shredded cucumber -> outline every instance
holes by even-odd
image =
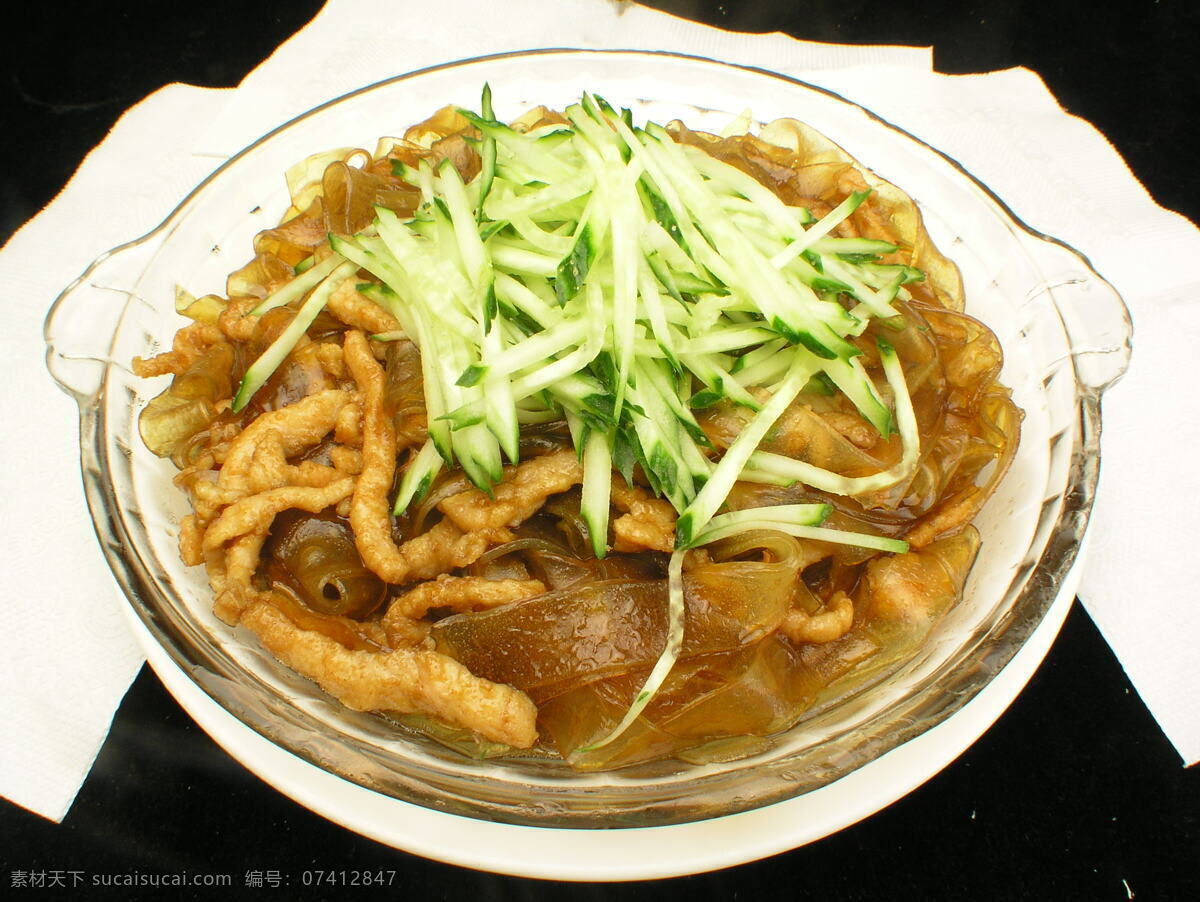
[[[677,660],[683,644],[685,615],[686,611],[682,572],[684,552],[676,551],[671,556],[668,567],[668,630],[664,649],[621,721],[604,737],[576,750],[576,754],[585,754],[611,744],[631,726],[660,689]]]
[[[296,346],[316,317],[324,308],[330,296],[345,280],[353,276],[356,267],[340,258],[331,258],[332,265],[324,270],[322,278],[311,284],[315,286],[291,322],[267,349],[246,371],[231,404],[233,412],[240,412]],[[301,280],[311,281],[310,277],[313,272],[320,273],[325,264],[318,264],[297,277],[289,285]],[[295,291],[298,298],[304,291]]]

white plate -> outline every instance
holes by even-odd
[[[870,815],[924,782],[967,748],[1014,699],[1048,650],[1074,596],[1077,551],[1095,488],[1099,391],[1123,369],[1128,325],[1119,297],[1074,253],[1023,228],[987,191],[945,158],[842,99],[779,76],[694,58],[648,53],[557,51],[463,62],[360,91],[277,130],[200,187],[160,229],[103,259],[60,298],[47,323],[51,370],[80,401],[84,483],[105,553],[131,602],[130,614],[153,667],[180,704],[238,761],[298,802],[357,832],[425,857],[500,873],[573,880],[625,880],[684,875],[749,861],[808,843]],[[805,752],[799,768],[789,756],[772,773],[772,797],[801,793],[776,804],[680,825],[600,829],[514,826],[409,804],[368,785],[410,798],[388,768],[417,761],[419,778],[442,760],[397,739],[370,717],[355,719],[251,643],[238,644],[210,613],[211,593],[202,572],[179,563],[175,536],[187,503],[170,487],[171,466],[149,454],[136,438],[136,411],[155,392],[109,361],[125,361],[174,335],[170,301],[177,280],[197,294],[222,290],[225,275],[245,261],[252,236],[287,207],[282,171],[308,154],[337,146],[367,146],[451,102],[473,104],[484,79],[491,83],[502,119],[538,102],[562,107],[587,88],[658,122],[678,116],[697,128],[716,130],[749,105],[762,120],[788,115],[805,119],[916,199],[937,244],[964,269],[969,309],[995,330],[1008,354],[1003,379],[1027,414],[1019,458],[978,522],[986,540],[964,599],[937,628],[926,647],[889,682],[789,732],[780,745]],[[473,779],[499,785],[511,777],[500,766],[458,764]],[[573,788],[585,802],[594,797],[594,776]],[[135,300],[114,308],[112,287]],[[737,798],[721,812],[753,804]]]
[[[573,881],[624,881],[665,878],[706,872],[754,861],[799,847],[859,822],[919,787],[958,757],[995,722],[1028,682],[1050,648],[1072,604],[1079,578],[1081,554],[1049,612],[1015,657],[972,701],[939,725],[837,781],[815,791],[781,803],[712,820],[652,828],[580,830],[517,826],[462,817],[406,803],[371,791],[314,766],[260,736],[211,700],[165,653],[136,616],[128,618],[156,674],[182,707],[224,750],[267,783],[305,807],[349,829],[380,842],[426,858],[475,869],[523,877]]]

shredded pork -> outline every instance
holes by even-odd
[[[474,487],[443,500],[437,508],[465,532],[518,526],[538,511],[550,496],[566,491],[581,482],[583,477],[582,467],[573,449],[564,449],[506,468],[502,482],[495,487],[493,499]]]
[[[425,714],[473,730],[491,740],[519,748],[529,748],[536,741],[536,707],[524,692],[474,676],[460,663],[432,650],[403,648],[384,653],[350,649],[322,633],[299,628],[272,604],[259,601],[250,605],[242,614],[242,622],[257,634],[265,647],[284,664],[314,681],[352,710]]]

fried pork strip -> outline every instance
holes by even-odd
[[[809,614],[796,608],[789,610],[780,628],[790,640],[796,643],[823,644],[839,638],[849,631],[853,623],[854,611],[853,600],[844,592],[838,591],[824,609],[814,614]]]
[[[514,467],[506,467],[503,480],[494,488],[494,498],[490,499],[480,490],[473,488],[448,497],[437,508],[458,527],[467,532],[517,526],[536,513],[550,496],[563,492],[582,482],[582,467],[574,450],[564,449],[541,457],[533,458]]]
[[[351,493],[354,487],[354,478],[346,477],[322,487],[285,486],[247,497],[225,508],[204,534],[203,547],[207,552],[241,536],[258,533],[265,535],[276,515],[284,510],[298,508],[314,514],[336,504]]]
[[[394,479],[397,443],[394,425],[384,406],[385,373],[371,352],[366,336],[362,332],[352,331],[346,334],[344,352],[347,365],[362,394],[362,432],[361,469],[350,503],[349,518],[359,553],[368,568],[386,582],[396,584],[428,579],[472,563],[492,544],[510,540],[510,534],[505,529],[487,528],[465,531],[444,520],[427,532],[399,546],[393,540],[389,496]]]
[[[371,352],[366,336],[360,331],[346,332],[343,346],[346,363],[362,394],[362,466],[350,504],[349,517],[358,550],[366,566],[390,584],[407,582],[411,567],[392,539],[389,496],[394,477],[397,443],[394,427],[383,406],[385,374]]]
[[[236,626],[247,605],[259,599],[262,594],[252,586],[252,580],[266,536],[265,532],[240,536],[227,547],[216,548],[206,553],[206,569],[214,594],[213,612],[221,620],[231,626]]]
[[[674,549],[677,514],[670,502],[653,496],[643,488],[628,485],[623,478],[613,476],[611,492],[612,504],[626,513],[612,521],[612,530],[614,541],[614,550],[618,552],[633,552],[651,550],[669,553]]]
[[[481,557],[489,547],[513,540],[512,532],[502,529],[486,529],[466,534],[449,521],[443,520],[426,532],[407,541],[396,549],[396,558],[402,565],[405,578],[394,582],[408,582],[433,579],[449,571],[469,566]]]
[[[241,622],[255,632],[268,650],[285,665],[314,681],[352,710],[418,713],[473,730],[489,739],[518,748],[529,748],[536,740],[536,706],[522,691],[476,677],[458,662],[433,650],[404,648],[384,653],[353,650],[318,632],[300,629],[283,613],[266,601],[255,601],[243,612]]]
[[[328,299],[327,306],[329,311],[340,320],[350,326],[370,334],[392,332],[400,329],[400,325],[389,313],[357,291],[354,279],[347,279],[341,283]]]
[[[172,349],[150,358],[134,357],[133,362],[133,371],[138,377],[147,378],[163,375],[177,375],[184,372],[214,344],[222,338],[221,332],[215,326],[200,322],[195,322],[178,330],[173,339]]]
[[[259,443],[269,431],[275,430],[283,439],[285,457],[292,457],[316,445],[334,428],[340,411],[352,398],[351,393],[338,389],[325,389],[284,407],[261,414],[242,430],[232,442],[224,456],[220,480],[224,482],[235,476],[244,475],[250,466]]]
[[[385,622],[400,616],[417,620],[433,608],[447,608],[456,611],[486,610],[544,593],[547,587],[538,579],[489,579],[467,576],[458,577],[445,574],[433,580],[422,583],[394,599],[384,618]]]

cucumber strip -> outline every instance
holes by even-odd
[[[630,398],[644,413],[629,412],[628,418],[642,453],[642,463],[648,477],[653,477],[657,485],[656,489],[666,496],[677,510],[683,510],[694,493],[695,481],[690,469],[686,466],[680,445],[681,437],[678,422],[652,387],[637,385],[630,388]]]
[[[635,363],[635,372],[639,386],[647,386],[653,389],[693,442],[705,446],[710,446],[709,440],[680,396],[679,392],[673,383],[672,373],[660,364],[650,359],[642,358]]]
[[[452,433],[452,443],[455,455],[469,479],[478,488],[490,497],[492,493],[492,487],[502,479],[503,467],[499,443],[485,422],[480,422]]]
[[[898,311],[891,307],[889,302],[894,298],[902,280],[902,276],[893,278],[892,283],[883,291],[877,291],[864,283],[854,271],[852,265],[838,259],[831,255],[824,255],[822,259],[826,273],[838,279],[846,285],[849,293],[867,307],[874,316],[881,318],[889,318],[897,315]]]
[[[773,339],[736,358],[735,363],[730,372],[736,375],[751,367],[759,364],[763,361],[774,357],[789,345],[785,339]]]
[[[581,224],[569,253],[559,260],[554,269],[554,284],[556,297],[560,305],[565,303],[577,295],[584,283],[597,254],[597,246],[589,223],[585,221]],[[594,205],[589,202],[589,210]]]
[[[553,281],[548,277],[526,274],[519,277],[519,281],[534,295],[540,299],[551,308],[556,309],[560,306]]]
[[[480,240],[485,243],[493,236],[506,229],[510,224],[506,221],[485,221],[481,226],[479,234]]]
[[[494,135],[485,134],[480,151],[481,169],[478,177],[477,220],[481,225],[485,219],[483,205],[494,181],[496,170],[497,149]],[[494,121],[494,115],[492,107],[492,95],[490,86],[486,81],[482,89],[481,102],[481,112],[483,117]]]
[[[915,471],[920,457],[920,438],[918,424],[902,366],[894,349],[885,342],[879,341],[881,359],[886,377],[895,397],[895,418],[902,445],[902,457],[895,465],[878,473],[860,477],[846,477],[795,459],[769,452],[757,451],[749,458],[748,469],[798,481],[815,488],[844,496],[852,497],[890,488],[910,478]]]
[[[882,240],[858,237],[851,238],[833,237],[823,237],[811,243],[810,249],[820,254],[835,254],[880,256],[893,253],[899,250],[898,246]]]
[[[880,398],[876,389],[860,360],[856,358],[848,361],[841,360],[823,361],[821,367],[841,392],[849,398],[863,417],[875,427],[885,439],[894,432],[895,422],[891,412]]]
[[[711,294],[726,297],[730,295],[729,290],[723,287],[714,284],[685,269],[686,270],[672,272],[672,278],[677,289],[685,295],[698,295]]]
[[[421,352],[420,357],[427,414],[428,439],[434,444],[443,460],[448,464],[454,463],[449,426],[442,418],[448,410],[442,386],[439,380],[434,346],[428,319],[419,305],[413,305],[411,313],[412,333]]]
[[[531,289],[528,283],[520,280],[504,272],[497,272],[494,284],[498,298],[519,310],[544,328],[551,328],[562,321],[563,315],[560,306],[548,304],[543,297]]]
[[[252,397],[270,377],[296,346],[316,317],[324,308],[330,296],[345,280],[352,277],[358,269],[354,264],[343,260],[328,273],[325,278],[312,292],[289,324],[251,366],[246,370],[231,405],[231,410],[236,413],[244,409]]]
[[[583,477],[580,507],[580,515],[587,527],[592,550],[597,559],[603,559],[607,552],[607,542],[612,474],[613,466],[610,439],[606,433],[591,429],[578,447],[582,447]]]
[[[483,389],[486,407],[486,421],[489,429],[507,458],[514,464],[519,463],[520,426],[512,386],[507,376],[490,373],[484,380]],[[500,338],[499,329],[492,329],[485,338],[483,354],[485,362],[490,358],[493,344],[498,347]],[[497,473],[495,482],[499,480],[503,474]]]
[[[683,643],[686,609],[682,572],[684,552],[678,550],[672,554],[668,566],[668,626],[665,646],[643,685],[622,719],[610,733],[600,740],[574,750],[576,754],[585,754],[608,745],[621,736],[634,722],[657,693],[678,659]]]
[[[701,337],[687,340],[680,353],[691,354],[703,354],[716,353],[761,345],[776,338],[778,333],[761,326],[748,325],[746,326],[735,326],[717,331],[711,331]]]
[[[526,242],[533,251],[561,258],[570,252],[572,245],[570,237],[559,234],[544,229],[528,215],[518,215],[511,218],[509,222],[522,240]]]
[[[541,365],[568,349],[580,345],[595,328],[594,324],[581,318],[565,320],[546,330],[537,333],[502,350],[494,356],[465,372],[458,380],[458,384],[473,384],[485,376],[489,378],[506,377],[528,368]]]
[[[414,184],[421,192],[424,204],[432,210],[435,205],[434,176],[431,162],[427,158],[423,158],[418,161],[418,165],[414,181],[410,179],[410,184]]]
[[[676,548],[687,548],[720,508],[747,461],[775,422],[796,397],[818,366],[811,356],[797,350],[786,377],[774,395],[759,411],[729,446],[705,485],[679,517],[676,528]]]
[[[524,247],[511,244],[499,238],[494,238],[488,243],[493,265],[510,273],[532,275],[546,277],[555,277],[558,273],[559,259]]]
[[[771,265],[778,269],[782,268],[818,240],[824,237],[852,214],[870,194],[870,189],[862,192],[853,192],[836,207],[809,228],[801,239],[794,241],[770,260]]]
[[[836,544],[848,545],[872,550],[902,554],[909,550],[909,544],[904,541],[885,537],[815,526],[775,521],[767,521],[757,528],[774,529],[796,537]],[[713,538],[706,531],[694,541],[693,548],[735,533],[718,534]],[[753,526],[735,530],[740,533]]]
[[[684,353],[680,359],[685,367],[706,386],[706,390],[712,393],[711,404],[726,398],[735,404],[757,411],[761,408],[761,404],[743,387],[727,367],[722,366],[719,356],[714,354],[694,355]]]
[[[407,464],[400,483],[392,511],[393,516],[401,516],[412,502],[418,502],[424,497],[443,464],[443,460],[431,438],[427,440]]]
[[[478,293],[485,284],[490,284],[491,263],[483,244],[479,237],[478,224],[466,194],[465,186],[452,162],[447,158],[439,167],[441,194],[447,207],[456,245],[468,280]]]
[[[661,257],[665,269],[673,275],[678,273],[692,271],[697,265],[678,242],[663,225],[656,210],[652,209],[648,214],[654,218],[647,218],[643,224],[640,239],[641,243],[649,252],[647,256]],[[646,180],[644,176],[639,182],[639,192],[643,197],[643,206],[644,212],[647,205],[645,198],[650,196],[645,186]],[[672,217],[671,224],[675,231],[680,231]],[[665,201],[658,197],[659,202],[666,209]],[[682,301],[681,296],[675,299]],[[658,275],[657,268],[654,274]]]
[[[749,466],[739,475],[738,481],[750,483],[787,487],[795,485],[797,480],[793,479],[764,470],[755,469]]]
[[[653,251],[645,255],[646,263],[652,274],[674,300],[680,304],[684,304],[682,293],[676,284],[673,273],[657,251]],[[643,235],[647,234],[644,227]]]
[[[382,308],[390,313],[403,325],[405,318],[396,292],[386,284],[371,282],[358,284],[356,288],[357,292],[372,301]]]
[[[547,392],[553,401],[565,411],[573,413],[590,423],[598,424],[596,428],[606,431],[616,425],[612,412],[612,397],[594,377],[584,372],[578,372],[553,380],[551,385],[527,393],[521,390],[521,380],[514,380],[513,388],[518,405],[543,391]]]
[[[878,288],[887,283],[899,273],[902,285],[925,280],[925,274],[918,268],[902,264],[892,264],[873,262],[860,262],[857,269],[863,274],[863,279],[873,286]]]
[[[674,334],[668,324],[662,297],[647,257],[642,257],[638,264],[638,297],[641,309],[649,323],[655,340],[677,373],[681,367],[677,355],[677,344]]]
[[[485,411],[483,403],[465,403],[453,410],[443,415],[438,419],[447,423],[453,432],[484,422],[485,418]]]
[[[530,409],[517,404],[517,415],[518,423],[522,425],[541,425],[559,421],[563,419],[563,411],[549,408]]]
[[[728,194],[720,196],[721,207],[730,214],[731,218],[741,226],[766,234],[777,234],[776,230],[765,228],[768,224],[759,212],[755,204],[740,194]],[[800,225],[807,226],[815,222],[815,219],[807,208],[801,207],[784,206]]]
[[[658,187],[657,182],[648,172],[639,180],[638,189],[644,203],[650,210],[653,217],[652,221],[666,237],[669,245],[686,258],[690,251],[687,241],[684,237],[676,213],[679,205],[670,203]],[[632,147],[632,153],[640,153],[635,143]],[[657,248],[665,252],[666,247]],[[644,161],[644,165],[650,165],[648,161]]]
[[[626,162],[622,151],[625,146],[619,146],[616,134],[611,128],[601,124],[603,120],[591,98],[584,94],[579,104],[570,105],[564,110],[564,114],[574,127],[577,138],[576,147],[582,153],[586,153],[586,149],[580,141],[584,142],[606,162],[614,166],[621,166]]]
[[[775,384],[784,377],[791,364],[791,351],[786,348],[772,355],[760,358],[750,365],[743,367],[735,373],[733,377],[736,383],[744,388],[767,386]]]
[[[693,492],[699,491],[710,478],[715,465],[701,450],[700,443],[693,441],[682,441],[681,446],[681,462],[691,476],[693,487]],[[710,444],[706,440],[705,447]]]
[[[739,510],[714,516],[695,541],[693,547],[706,544],[744,532],[757,529],[780,529],[790,525],[811,527],[820,526],[832,511],[832,506],[825,503],[809,503],[805,504],[777,505]]]
[[[322,262],[311,265],[303,271],[297,270],[298,275],[264,299],[249,312],[253,315],[261,315],[275,308],[289,304],[299,299],[313,289],[335,270],[344,261],[341,256],[334,254]]]

